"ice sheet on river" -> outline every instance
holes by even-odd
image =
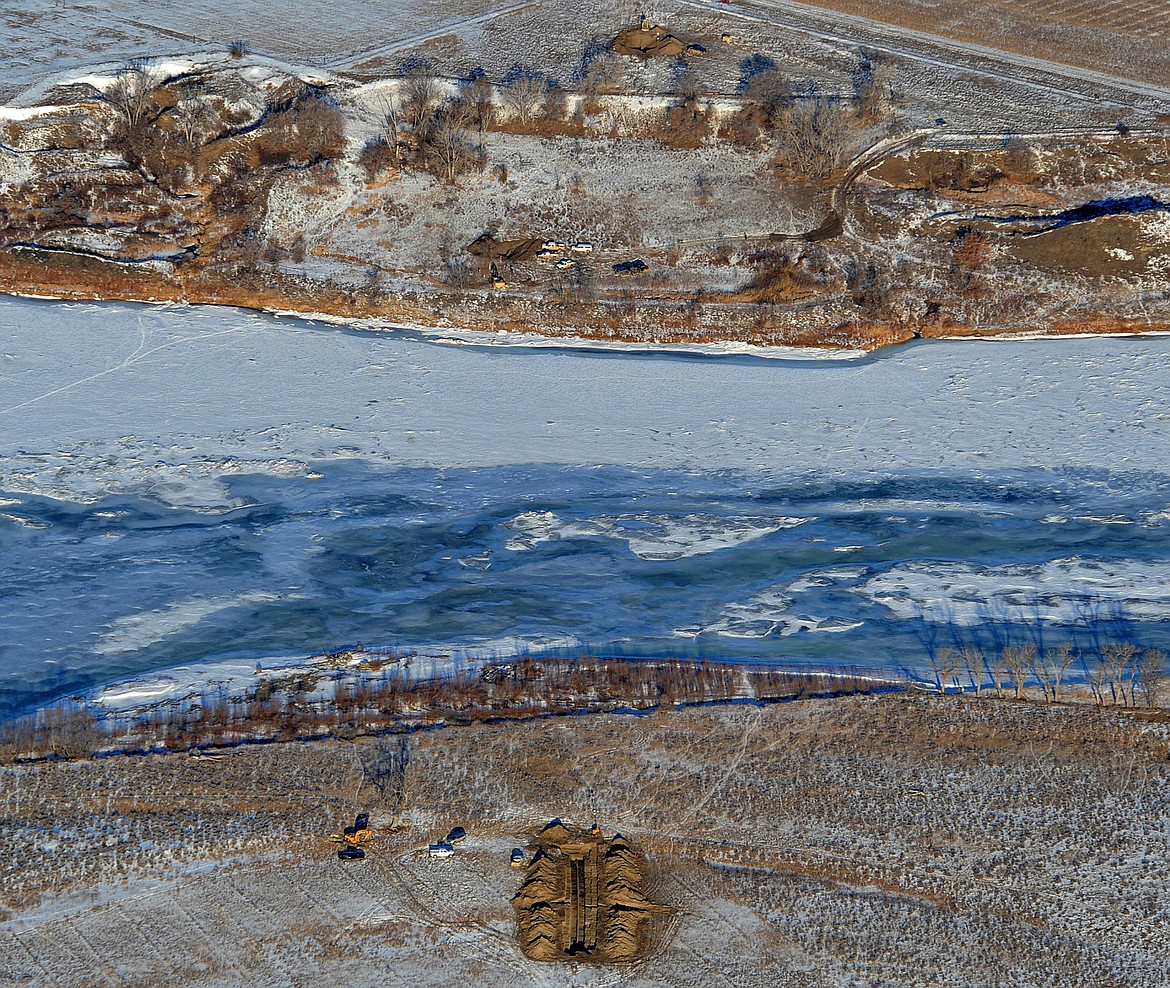
[[[637,513],[595,517],[582,521],[567,521],[548,511],[521,513],[505,525],[513,533],[504,546],[510,551],[523,551],[554,539],[609,537],[625,541],[636,556],[648,560],[673,560],[707,554],[746,543],[780,530],[801,525],[809,519],[789,517],[729,517],[707,514],[670,515]]]
[[[986,476],[1023,468],[1103,468],[1117,474],[1163,470],[1170,443],[1170,379],[1166,338],[929,342],[863,361],[819,363],[437,346],[410,334],[360,332],[214,307],[155,307],[6,299],[0,304],[5,390],[0,406],[1,486],[65,497],[71,485],[88,496],[133,485],[164,499],[172,494],[158,473],[163,465],[244,461],[296,464],[342,457],[406,466],[495,466],[515,464],[598,464],[700,471],[747,471],[758,478],[803,477],[818,480],[940,470]],[[82,457],[86,469],[70,473],[69,457]],[[176,495],[189,505],[189,489]]]
[[[992,567],[962,562],[913,561],[900,563],[858,585],[857,593],[905,618],[919,618],[938,623],[973,626],[999,621],[1024,620],[1065,625],[1088,625],[1121,613],[1134,621],[1170,621],[1170,560],[1062,558],[1043,562]]]
[[[114,681],[168,675],[189,684],[201,669],[333,650],[354,642],[424,650],[440,641],[466,651],[485,641],[546,648],[569,642],[631,654],[688,654],[736,659],[907,665],[946,624],[975,635],[983,622],[1045,622],[1077,635],[1084,612],[1114,623],[1107,631],[1166,648],[1170,421],[1170,339],[929,342],[846,363],[441,346],[408,332],[363,332],[224,309],[0,300],[0,707]]]

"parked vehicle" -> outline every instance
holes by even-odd
[[[642,273],[648,270],[648,267],[642,259],[633,259],[612,265],[613,272],[619,277],[627,277],[634,274]]]

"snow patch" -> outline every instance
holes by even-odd
[[[160,500],[170,505],[201,511],[220,511],[240,505],[231,496],[223,479],[232,475],[261,474],[277,477],[294,477],[306,474],[304,462],[288,459],[245,459],[190,456],[190,447],[159,447],[130,436],[113,441],[113,449],[103,452],[91,447],[53,453],[17,453],[6,456],[0,468],[0,486],[11,492],[80,503],[94,503],[112,494],[137,493]]]
[[[921,619],[935,623],[975,626],[999,619],[1029,620],[1062,625],[1079,625],[1116,615],[1147,621],[1170,621],[1170,560],[1095,560],[1072,557],[1040,563],[984,567],[961,562],[905,562],[874,576],[855,589],[858,594],[889,609],[902,619]]]
[[[506,548],[512,551],[529,550],[542,543],[556,539],[607,537],[625,541],[636,556],[649,561],[668,561],[713,553],[764,537],[777,531],[801,525],[812,519],[788,517],[764,518],[731,518],[710,514],[669,515],[633,513],[600,517],[580,522],[563,521],[552,512],[525,512],[505,524],[515,534],[506,541]]]
[[[229,597],[199,598],[179,602],[158,610],[144,612],[119,618],[112,623],[110,631],[103,635],[93,647],[94,652],[103,655],[111,655],[139,650],[197,625],[211,615],[238,607],[284,599],[281,595],[267,592],[253,592]]]
[[[155,671],[146,676],[109,684],[94,691],[89,697],[94,704],[112,713],[139,714],[160,706],[197,701],[213,692],[225,697],[242,697],[263,677],[277,680],[297,675],[315,675],[327,685],[305,696],[310,701],[322,700],[340,668],[356,669],[369,660],[394,666],[410,680],[423,681],[449,676],[461,668],[536,653],[573,649],[581,645],[573,636],[538,636],[513,636],[469,642],[438,644],[412,649],[407,654],[381,647],[363,648],[360,644],[349,650],[340,664],[337,655],[317,655],[306,657],[276,656],[260,660],[237,658],[180,665]]]
[[[732,341],[701,343],[668,343],[620,341],[542,335],[538,333],[509,331],[482,331],[446,327],[439,329],[421,326],[409,326],[411,330],[429,338],[435,343],[450,346],[469,346],[511,349],[555,349],[641,353],[671,353],[703,355],[715,357],[748,356],[781,361],[853,361],[866,357],[869,352],[862,350],[777,346],[768,346]]]
[[[842,633],[861,627],[864,622],[832,616],[819,616],[791,611],[794,603],[792,594],[803,592],[811,587],[806,578],[787,585],[782,585],[764,590],[742,603],[730,603],[717,620],[701,629],[701,633],[714,633],[723,637],[759,639],[775,634],[789,636],[804,633]]]

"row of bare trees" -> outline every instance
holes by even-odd
[[[380,100],[380,134],[364,148],[361,159],[371,179],[383,168],[409,165],[432,173],[449,184],[465,171],[483,168],[486,162],[481,135],[491,127],[505,125],[527,132],[542,122],[564,123],[567,113],[566,95],[551,79],[541,73],[516,67],[499,85],[491,83],[481,70],[475,70],[449,93],[449,83],[441,79],[428,64],[414,66],[400,78],[397,89]]]
[[[991,688],[1000,699],[1010,689],[1015,699],[1026,699],[1029,686],[1039,689],[1045,701],[1056,703],[1067,698],[1068,686],[1079,685],[1087,688],[1097,706],[1146,707],[1154,708],[1162,705],[1167,678],[1167,655],[1158,648],[1145,648],[1126,642],[1105,642],[1086,652],[1080,652],[1070,641],[1042,650],[1031,642],[1013,644],[988,652],[972,644],[961,648],[941,647],[932,652],[929,659],[933,687],[938,693],[971,691],[978,697]]]
[[[570,122],[566,92],[544,73],[517,65],[496,85],[478,68],[458,84],[454,95],[444,95],[448,86],[428,63],[420,62],[404,73],[394,94],[383,101],[381,133],[361,157],[371,175],[386,165],[414,164],[451,183],[463,171],[483,164],[482,144],[471,136],[492,126],[559,129]],[[890,64],[864,52],[854,72],[853,98],[826,95],[809,83],[795,85],[775,62],[760,54],[745,60],[741,73],[742,110],[719,134],[754,145],[762,138],[776,143],[778,158],[793,170],[815,181],[827,177],[846,160],[855,130],[880,120],[888,110],[890,94]],[[223,129],[222,111],[203,89],[198,74],[171,79],[143,60],[127,63],[110,84],[94,90],[97,96],[117,111],[119,138],[131,148],[137,164],[146,159],[159,141],[177,143],[193,154]],[[674,84],[680,104],[665,109],[658,134],[675,142],[681,131],[690,144],[703,143],[712,131],[714,112],[699,107],[696,76],[683,61]],[[584,104],[594,104],[602,93],[611,92],[621,64],[612,51],[594,41],[583,56],[577,82]],[[182,148],[167,148],[172,157]],[[274,109],[265,105],[262,116]]]
[[[664,109],[657,124],[617,103],[607,111],[612,137],[637,133],[676,146],[697,147],[714,135],[754,147],[762,141],[776,146],[777,160],[798,174],[817,182],[829,176],[847,160],[859,132],[884,120],[891,106],[891,63],[863,51],[854,72],[852,96],[830,95],[811,83],[794,83],[773,60],[759,54],[745,60],[741,68],[741,111],[720,123],[713,106],[702,104],[696,75],[681,59],[671,89],[679,102]],[[597,112],[601,95],[613,92],[616,55],[594,43],[585,53],[577,79],[578,102],[572,114],[565,90],[543,73],[517,65],[496,85],[478,68],[455,85],[454,95],[443,96],[449,86],[427,62],[414,65],[400,79],[396,92],[381,106],[382,132],[362,155],[371,176],[385,165],[414,164],[450,181],[477,159],[469,134],[495,128],[537,133],[582,133],[587,112]]]
[[[141,59],[125,64],[109,83],[92,87],[95,97],[113,110],[108,143],[150,182],[157,182],[173,191],[185,191],[193,181],[206,177],[219,181],[238,171],[254,171],[262,165],[288,165],[307,166],[337,158],[343,153],[345,121],[341,109],[325,89],[293,78],[270,90],[259,90],[240,76],[222,74],[213,78],[198,72],[171,74]]]
[[[416,69],[404,77],[397,91],[383,98],[378,107],[380,118],[380,133],[362,149],[360,160],[372,181],[381,170],[409,165],[432,173],[450,184],[462,173],[472,168],[482,168],[486,160],[481,143],[475,140],[475,130],[482,131],[490,112],[490,90],[478,85],[466,87],[467,91],[453,96],[445,96],[440,80],[428,69]]]
[[[143,713],[127,722],[100,721],[90,710],[73,706],[50,707],[0,726],[0,760],[86,757],[100,750],[183,750],[255,739],[289,740],[308,737],[343,736],[409,730],[447,721],[467,722],[624,708],[646,709],[654,707],[748,699],[766,702],[797,698],[870,692],[881,684],[854,673],[828,673],[781,667],[761,667],[684,659],[632,660],[585,656],[576,658],[526,658],[474,668],[462,668],[442,677],[414,678],[406,664],[391,664],[357,677],[341,677],[321,684],[324,674],[278,684],[264,678],[244,697],[229,697],[210,692],[193,703]]]

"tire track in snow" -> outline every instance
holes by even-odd
[[[476,17],[455,19],[428,30],[391,42],[374,46],[357,53],[349,53],[322,61],[322,66],[334,71],[354,68],[364,62],[418,46],[426,42],[488,23],[497,18],[535,5],[535,0],[520,0],[507,6],[496,8]]]
[[[1170,99],[1170,88],[1122,78],[1094,70],[1078,68],[975,44],[961,44],[943,37],[858,16],[837,14],[832,11],[784,0],[748,0],[743,7],[704,0],[679,0],[683,5],[770,25],[806,35],[818,41],[850,45],[862,44],[869,49],[953,71],[960,68],[991,78],[1076,98],[1128,108],[1131,103],[1053,81],[1045,81],[1010,69],[1027,68],[1058,79],[1122,92],[1161,102]],[[956,57],[948,59],[916,49],[914,45],[950,52]],[[750,7],[760,10],[759,14],[749,12]],[[981,60],[991,61],[991,66],[982,64]],[[776,16],[781,12],[789,16]]]

